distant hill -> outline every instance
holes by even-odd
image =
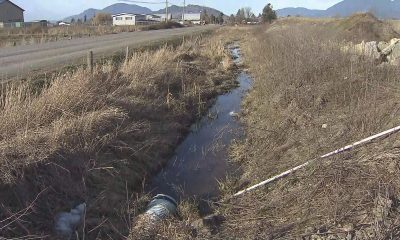
[[[152,10],[148,8],[133,4],[118,3],[109,6],[103,9],[96,9],[90,8],[79,14],[68,17],[63,20],[69,22],[70,22],[73,17],[75,20],[80,19],[84,20],[85,14],[88,20],[94,17],[96,13],[101,12],[112,14],[123,13],[121,12],[131,13],[148,14],[152,13]]]
[[[124,12],[129,13],[145,14],[149,14],[153,13],[156,14],[160,14],[165,13],[165,8],[157,11],[152,11],[151,9],[137,5],[131,4],[118,3],[109,6],[103,9],[88,9],[83,12],[82,13],[65,18],[64,21],[70,22],[73,17],[76,20],[80,19],[84,20],[85,14],[88,20],[94,17],[97,12],[103,12],[111,14],[115,14]],[[210,15],[218,16],[221,12],[217,10],[212,8],[195,5],[188,5],[186,8],[186,13],[198,13],[204,10]],[[183,7],[173,5],[169,7],[169,13],[172,13],[174,19],[182,16],[183,11]]]
[[[370,12],[379,18],[383,19],[400,18],[400,0],[344,0],[325,10],[314,10],[303,8],[285,8],[277,10],[278,16],[284,17],[289,15],[294,16],[298,15],[308,17],[337,17],[335,16],[345,17],[349,16],[355,13],[361,13]]]
[[[321,17],[325,11],[326,10],[315,10],[304,8],[299,7],[297,8],[286,8],[280,9],[276,11],[279,17],[293,16],[300,15],[298,16],[317,17]]]

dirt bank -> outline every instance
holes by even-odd
[[[287,24],[278,21],[277,26],[263,27],[247,31],[251,37],[242,43],[246,63],[255,79],[254,88],[244,103],[244,113],[243,120],[247,127],[247,140],[233,146],[232,157],[243,166],[244,174],[234,181],[228,182],[232,187],[226,198],[236,191],[259,182],[323,154],[363,138],[398,125],[400,121],[398,114],[400,98],[398,94],[400,66],[380,66],[367,57],[358,57],[340,50],[342,42],[347,39],[348,33],[332,27],[332,22],[317,23],[307,22]],[[350,152],[338,155],[323,162],[318,162],[295,174],[275,183],[221,204],[218,210],[226,220],[215,239],[395,239],[399,237],[398,224],[400,219],[398,204],[400,198],[399,157],[398,147],[400,143],[398,134]],[[357,29],[354,36],[363,37]]]
[[[1,201],[0,230],[2,237],[21,237],[31,235],[47,238],[54,238],[54,219],[60,211],[68,211],[84,201],[87,205],[83,226],[77,231],[77,236],[85,235],[87,239],[121,238],[128,235],[132,218],[138,208],[137,201],[141,188],[141,181],[164,163],[188,130],[191,123],[205,111],[214,97],[230,88],[233,81],[230,56],[225,49],[224,42],[217,35],[213,37],[190,39],[177,48],[163,47],[158,50],[135,53],[129,61],[120,65],[106,64],[97,66],[92,74],[83,68],[53,78],[39,94],[27,84],[20,86],[9,86],[3,90],[0,107],[0,156],[0,197]]]

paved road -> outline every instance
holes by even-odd
[[[6,48],[0,49],[0,81],[5,81],[12,78],[25,77],[33,72],[40,72],[56,70],[66,66],[82,63],[84,62],[88,51],[92,50],[97,57],[102,56],[109,56],[121,51],[128,46],[134,47],[149,44],[153,42],[172,39],[180,36],[189,35],[216,28],[216,26],[204,26],[197,27],[163,30],[125,33],[96,37],[84,38],[54,42],[44,44]]]

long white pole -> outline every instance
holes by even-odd
[[[286,171],[282,173],[250,187],[244,190],[240,191],[233,195],[235,197],[243,194],[253,190],[262,186],[264,186],[275,181],[287,176],[292,173],[307,166],[313,162],[318,160],[327,158],[334,155],[347,151],[353,148],[370,142],[375,139],[389,135],[397,132],[400,131],[400,126],[396,127],[388,130],[369,137],[364,139],[331,152],[321,156],[319,158],[311,160],[303,164]]]
[[[185,12],[186,4],[186,0],[184,0],[183,11],[182,19],[184,23],[185,21]]]
[[[168,0],[166,0],[166,17],[165,21],[168,22]]]

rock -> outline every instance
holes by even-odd
[[[400,42],[400,39],[396,38],[393,38],[392,40],[391,38],[390,45],[396,44]]]
[[[391,57],[394,60],[400,59],[400,42],[396,44],[395,45],[392,50]]]
[[[377,43],[376,41],[366,42],[363,41],[359,44],[354,45],[354,49],[355,53],[373,58],[380,62],[378,63],[387,62],[393,65],[397,65],[400,64],[400,39],[394,38],[389,43],[385,42],[381,42]]]
[[[380,52],[390,45],[389,43],[385,42],[379,42],[378,44],[378,48],[379,52]]]
[[[398,45],[400,41],[399,39],[392,39],[389,45],[390,46],[388,46],[380,52],[382,53],[382,54],[387,56],[391,54],[394,47],[395,49],[396,45]]]
[[[360,54],[362,54],[365,48],[365,43],[363,40],[360,44],[356,44],[354,47],[355,51]]]
[[[60,238],[67,239],[71,237],[75,230],[81,222],[84,214],[85,213],[86,205],[85,203],[78,205],[77,207],[73,209],[72,208],[70,212],[61,212],[61,213],[57,215],[55,229]]]
[[[364,40],[362,43],[355,45],[355,51],[360,54],[371,57],[375,58],[379,58],[381,55],[379,52],[378,45],[376,41],[373,41],[365,43]]]
[[[373,42],[367,42],[365,45],[364,54],[371,57],[375,58],[379,58],[380,56],[380,54],[378,50],[378,46],[376,41],[371,41]]]

